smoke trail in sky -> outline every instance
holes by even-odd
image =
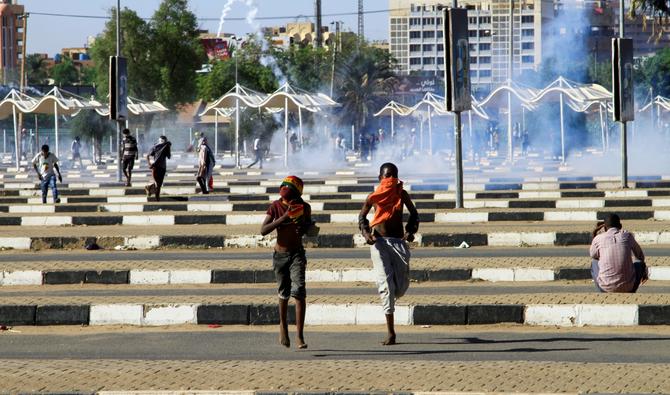
[[[235,0],[227,0],[222,10],[217,33],[217,37],[220,37],[222,33],[223,27],[224,22],[227,15],[230,11]]]

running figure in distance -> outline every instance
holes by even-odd
[[[408,243],[414,240],[414,234],[418,231],[419,223],[418,213],[409,195],[403,188],[403,183],[398,178],[398,167],[392,163],[385,163],[380,168],[379,179],[380,183],[374,192],[368,196],[359,214],[359,228],[366,241],[371,247],[371,257],[376,278],[378,289],[385,315],[388,335],[381,345],[391,345],[396,344],[396,334],[394,328],[394,318],[395,304],[398,298],[402,297],[408,289],[410,280],[409,273],[410,253]],[[410,215],[407,225],[403,228],[403,206],[407,207]],[[374,218],[370,224],[366,216],[374,206],[375,210]]]

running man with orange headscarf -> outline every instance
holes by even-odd
[[[407,242],[412,242],[419,226],[419,218],[418,213],[409,195],[403,188],[403,184],[398,178],[398,168],[392,163],[385,163],[380,168],[379,180],[380,184],[373,193],[368,196],[359,216],[359,227],[365,240],[371,247],[371,256],[386,320],[388,336],[381,344],[386,345],[396,344],[396,334],[394,328],[394,313],[396,300],[404,295],[409,286],[409,270],[410,254]],[[407,207],[410,215],[407,224],[403,230],[403,206]],[[375,210],[373,219],[371,223],[366,218],[373,206]]]

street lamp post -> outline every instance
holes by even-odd
[[[117,154],[117,182],[122,182],[122,152],[121,148],[122,136],[122,121],[117,119],[116,123],[117,137],[117,148],[116,146]],[[116,21],[116,58],[118,59],[121,55],[121,29],[120,22],[121,20],[120,15],[121,11],[120,4],[120,0],[117,0]]]
[[[628,175],[627,140],[627,127],[626,122],[622,120],[621,123],[621,185],[622,188],[628,188]],[[625,38],[624,23],[624,0],[619,0],[619,38]]]
[[[239,129],[240,119],[240,110],[239,95],[240,93],[238,77],[238,58],[237,51],[240,46],[243,39],[240,37],[232,36],[232,39],[236,42],[235,51],[233,52],[233,56],[235,60],[235,90],[236,94],[235,113],[236,124],[235,125],[235,168],[241,168],[240,147],[240,141],[239,143],[240,135]]]

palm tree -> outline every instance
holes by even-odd
[[[389,95],[393,93],[394,88],[398,81],[393,70],[393,62],[387,53],[371,48],[361,48],[361,50],[353,52],[349,58],[342,64],[337,73],[340,87],[338,101],[342,103],[341,114],[341,119],[355,126],[355,130],[360,134],[364,131],[369,120],[375,112],[386,104]]]
[[[31,54],[26,57],[26,62],[27,84],[40,84],[44,83],[47,77],[46,60],[39,54]]]
[[[644,15],[652,17],[652,37],[655,37],[656,41],[660,40],[667,27],[670,22],[670,0],[631,0],[631,4],[629,12],[629,17],[634,18],[638,15]],[[646,28],[647,18],[643,18],[643,24]]]

